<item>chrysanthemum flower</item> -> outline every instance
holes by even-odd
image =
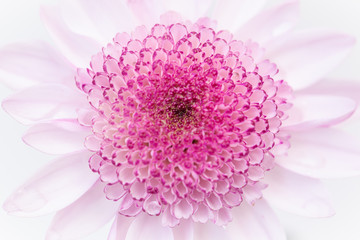
[[[351,144],[351,138],[330,127],[349,118],[356,108],[356,102],[343,96],[335,96],[336,88],[310,88],[316,81],[334,67],[347,53],[354,44],[354,39],[344,35],[328,32],[291,31],[297,19],[298,1],[291,1],[260,13],[264,0],[193,1],[129,0],[96,1],[92,0],[63,1],[58,7],[44,7],[41,12],[45,24],[60,50],[46,44],[31,45],[27,44],[13,45],[3,48],[0,54],[0,67],[4,70],[26,77],[27,81],[7,80],[22,89],[3,102],[4,109],[13,117],[23,123],[32,125],[24,136],[24,142],[46,153],[61,155],[15,192],[4,204],[4,208],[13,215],[32,216],[58,211],[47,234],[47,239],[77,239],[94,231],[114,218],[108,240],[195,239],[217,240],[254,239],[285,239],[285,235],[268,203],[292,213],[313,217],[331,216],[334,212],[327,200],[327,194],[318,178],[352,176],[360,173],[359,153]]]

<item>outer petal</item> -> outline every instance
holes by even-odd
[[[256,201],[254,206],[244,204],[240,207],[234,208],[233,215],[233,220],[226,228],[226,230],[229,234],[231,240],[245,239],[248,240],[285,240],[286,238],[285,233],[282,228],[276,216],[264,199]]]
[[[342,96],[350,98],[354,100],[358,103],[360,102],[360,85],[358,81],[356,82],[348,80],[338,80],[326,79],[318,82],[316,84],[309,87],[298,92],[300,94],[322,94],[336,96]]]
[[[225,240],[232,240],[232,238],[230,238],[229,233],[225,228],[218,226],[213,223],[209,222],[208,222],[204,224],[202,223],[194,223],[194,239],[199,240],[197,239],[216,240],[220,240],[218,239]],[[237,239],[242,239],[238,237]]]
[[[59,120],[46,123],[42,123],[35,125],[28,130],[23,137],[24,142],[37,149],[43,152],[51,154],[65,154],[84,149],[84,142],[87,135],[91,133],[89,128],[80,126],[76,120]]]
[[[184,18],[195,22],[198,18],[206,16],[211,14],[211,8],[216,1],[210,0],[186,0],[182,1],[174,0],[128,0],[127,2],[134,14],[140,21],[143,25],[144,24],[149,27],[155,24],[158,20],[160,15],[168,11],[175,11],[181,14]]]
[[[251,39],[263,45],[273,39],[280,36],[289,30],[294,26],[297,21],[299,17],[299,0],[292,0],[281,5],[266,11],[262,12],[249,21],[236,32],[237,38],[246,40],[247,39]]]
[[[124,215],[117,214],[117,215],[112,225],[108,238],[108,240],[125,240],[129,228],[134,219],[135,218],[128,217],[122,216]]]
[[[349,52],[355,43],[355,38],[345,35],[333,33],[327,33],[319,31],[314,32],[308,31],[304,31],[302,32],[298,32],[289,37],[286,42],[280,44],[268,53],[269,58],[278,65],[280,71],[279,73],[279,77],[284,79],[296,90],[304,88],[314,83],[340,63]]]
[[[3,79],[6,84],[12,87],[20,88],[32,85],[38,83],[59,83],[72,84],[72,81],[75,69],[65,58],[45,42],[13,44],[3,47],[0,51],[0,69],[5,71],[25,78],[29,80],[28,82],[20,82],[13,79]]]
[[[345,120],[351,116],[356,109],[356,102],[351,99],[345,97],[325,95],[302,95],[298,94],[293,101],[293,106],[287,113],[290,117],[283,123],[284,129],[291,131],[298,131],[311,128],[319,127],[326,127],[337,124]]]
[[[99,177],[88,169],[88,160],[91,155],[87,150],[59,158],[45,167],[40,171],[31,179],[8,198],[4,205],[4,209],[13,215],[22,216],[36,216],[54,212],[65,207],[73,202],[86,192],[97,180]]]
[[[99,37],[95,39],[105,44],[108,43],[119,32],[130,32],[134,30],[135,26],[139,25],[135,18],[125,3],[125,1],[113,0],[100,1],[94,0],[80,0],[70,1],[68,0],[63,3],[60,3],[60,7],[63,7],[62,15],[65,21],[71,29],[78,33],[91,37]],[[96,51],[100,50],[100,48],[94,50]]]
[[[115,216],[117,209],[117,203],[106,199],[103,192],[104,185],[99,180],[91,189],[75,202],[66,208],[58,212],[55,216],[48,231],[46,238],[47,240],[51,240],[55,239],[60,240],[71,240],[83,237],[95,231],[100,228],[108,222]]]
[[[88,66],[90,57],[95,54],[101,49],[101,45],[93,39],[75,33],[69,30],[58,10],[54,7],[43,7],[41,10],[41,17],[49,32],[52,36],[55,42],[61,50],[64,55],[73,63],[78,67],[84,67]]]
[[[147,25],[145,26],[150,27],[155,24],[158,20],[160,15],[167,11],[164,7],[163,0],[127,0],[127,4],[132,11],[136,17],[141,23]]]
[[[174,238],[174,240],[193,240],[194,238],[194,222],[191,220],[185,220],[180,223],[180,224],[176,226],[172,229]]]
[[[265,4],[266,0],[223,0],[217,2],[214,7],[214,13],[213,18],[218,21],[218,29],[225,29],[234,32],[243,24],[248,20],[257,14]]]
[[[134,221],[131,225],[128,231],[128,233],[126,237],[126,240],[174,240],[171,228],[167,227],[163,227],[161,224],[161,218],[156,216],[150,216],[146,214],[141,214],[136,217]]]
[[[288,150],[288,156],[283,156],[276,158],[276,161],[280,166],[298,173],[304,175],[317,178],[332,178],[354,176],[360,174],[360,140],[350,135],[335,129],[318,129],[304,132],[292,133],[291,142],[292,147]]]
[[[59,118],[76,118],[76,110],[84,106],[87,106],[86,98],[81,95],[77,92],[70,88],[60,84],[43,84],[28,88],[14,94],[3,101],[2,106],[4,110],[21,123],[28,124],[32,124],[36,122],[41,121]]]
[[[334,215],[335,212],[328,200],[328,193],[323,185],[319,180],[307,177],[294,173],[279,166],[277,166],[267,174],[264,181],[268,184],[268,188],[265,189],[263,193],[264,197],[274,206],[288,212],[308,217],[328,217]]]

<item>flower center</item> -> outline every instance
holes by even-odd
[[[290,90],[284,81],[273,80],[278,70],[276,65],[262,58],[263,50],[256,43],[233,40],[231,34],[225,31],[216,32],[211,28],[198,24],[185,25],[179,23],[168,26],[156,25],[148,32],[141,28],[141,38],[132,38],[125,34],[117,34],[113,42],[92,58],[90,69],[78,71],[77,86],[86,93],[95,115],[92,119],[93,136],[88,137],[86,145],[97,142],[100,148],[88,148],[96,153],[90,160],[90,167],[100,175],[101,180],[107,184],[105,191],[107,198],[119,201],[120,213],[127,216],[134,216],[144,211],[152,215],[161,214],[166,225],[174,226],[183,218],[191,218],[195,221],[205,222],[210,219],[221,225],[229,221],[230,209],[241,204],[243,197],[252,202],[255,196],[261,196],[262,185],[259,181],[272,166],[274,156],[271,150],[286,142],[278,131],[282,121],[286,116],[285,111],[289,106],[286,93]]]

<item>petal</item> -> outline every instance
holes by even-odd
[[[66,156],[61,157],[50,164],[46,166],[8,198],[4,205],[4,209],[13,215],[22,216],[36,216],[54,212],[65,207],[73,202],[86,192],[94,184],[99,177],[88,169],[88,160],[92,154],[87,151],[83,151]]]
[[[174,239],[175,240],[194,240],[194,224],[192,220],[187,220],[183,221],[178,225],[173,228],[172,228]]]
[[[302,31],[289,36],[289,37],[285,43],[281,42],[277,48],[271,50],[268,54],[269,58],[279,66],[279,78],[285,79],[294,90],[298,90],[306,87],[314,83],[330,71],[345,58],[355,43],[355,39],[349,36],[340,34],[318,31],[314,32],[308,31]]]
[[[89,37],[98,41],[104,45],[108,43],[107,39],[103,37],[93,22],[96,20],[91,18],[84,10],[82,6],[79,1],[69,0],[64,0],[59,2],[58,6],[59,12],[61,15],[65,24],[66,24],[70,31],[74,32],[74,33]]]
[[[216,225],[209,221],[205,224],[201,223],[194,223],[194,239],[219,240],[219,239],[224,240],[234,240],[236,239],[231,239],[228,233],[227,229],[224,228]],[[238,239],[240,238],[235,238]]]
[[[214,3],[214,1],[208,0],[184,0],[180,1],[176,0],[165,0],[167,1],[163,1],[165,6],[165,11],[175,11],[179,13],[186,19],[193,21],[193,22],[197,20],[198,18],[203,17],[210,11],[210,9]]]
[[[108,238],[108,240],[125,240],[129,228],[134,219],[135,218],[128,217],[122,216],[124,215],[117,214],[117,215],[112,225]]]
[[[88,37],[74,33],[75,32],[70,31],[61,16],[60,13],[56,7],[47,6],[41,8],[41,16],[44,23],[48,31],[51,35],[63,54],[75,65],[79,67],[84,67],[88,66],[92,55],[96,54],[97,51],[101,50],[101,45],[94,40]]]
[[[288,152],[288,156],[281,156],[276,159],[276,163],[285,168],[303,175],[318,178],[331,178],[355,176],[360,173],[360,151],[359,149],[360,143],[358,138],[344,132],[334,129],[317,129],[315,130],[293,133],[292,132],[291,141],[291,147]]]
[[[297,92],[299,94],[319,94],[337,96],[342,96],[350,98],[354,100],[358,103],[360,102],[360,85],[358,81],[340,80],[341,79],[336,80],[330,79],[326,79],[320,81],[313,85],[307,88]]]
[[[299,0],[291,0],[293,1],[286,2],[269,10],[262,12],[253,18],[249,21],[236,32],[236,36],[240,39],[251,39],[263,45],[271,40],[280,36],[291,29],[295,24],[299,17]]]
[[[90,134],[90,129],[79,125],[76,120],[59,120],[46,123],[40,123],[35,125],[28,130],[23,137],[24,142],[33,147],[43,152],[51,154],[65,154],[84,149],[84,143],[86,136]]]
[[[41,121],[53,119],[68,118],[77,118],[76,110],[87,105],[86,98],[81,95],[72,89],[63,85],[57,84],[42,84],[28,88],[16,93],[6,99],[2,102],[2,106],[6,112],[20,122],[26,124],[32,124]]]
[[[346,97],[335,96],[325,95],[303,95],[298,94],[293,101],[293,106],[287,113],[290,117],[283,123],[284,129],[291,131],[299,131],[312,128],[319,127],[326,127],[337,124],[349,118],[353,114],[356,109],[356,102]]]
[[[162,4],[163,0],[130,0],[126,2],[128,3],[127,4],[132,11],[133,13],[141,23],[147,25],[145,26],[150,27],[154,25],[158,20],[160,15],[166,11],[164,4]]]
[[[151,27],[158,21],[160,15],[166,12],[175,11],[181,14],[185,18],[194,22],[199,18],[209,14],[214,1],[210,0],[186,0],[182,1],[174,0],[129,0],[128,4],[131,9],[136,17],[140,20],[141,24],[145,24],[146,26]]]
[[[265,4],[266,0],[223,0],[217,2],[214,7],[215,11],[212,17],[219,22],[218,23],[219,29],[225,29],[234,32],[243,24],[258,13]]]
[[[103,226],[115,216],[117,209],[117,203],[106,199],[103,193],[104,186],[99,180],[91,189],[75,202],[66,208],[58,212],[55,216],[47,233],[46,239],[77,239],[85,236],[95,231]]]
[[[277,166],[266,175],[265,182],[269,185],[267,189],[264,190],[263,195],[272,205],[285,211],[307,217],[328,217],[334,215],[335,213],[331,205],[328,201],[329,197],[324,185],[318,180],[294,173],[279,166]]]
[[[139,24],[131,12],[126,5],[125,1],[111,0],[104,1],[90,0],[79,0],[71,1],[69,0],[59,4],[62,9],[62,15],[64,19],[64,22],[68,24],[69,28],[75,32],[86,36],[94,38],[103,44],[107,43],[119,32],[130,32]],[[100,48],[96,50],[102,49]]]
[[[167,227],[163,227],[161,224],[161,218],[156,216],[151,216],[144,214],[139,214],[135,219],[131,225],[128,231],[128,233],[126,237],[126,240],[174,240],[171,228]]]
[[[245,204],[239,207],[233,209],[233,220],[226,228],[227,231],[232,240],[242,239],[251,240],[285,240],[286,238],[285,233],[280,224],[274,213],[265,200],[262,199],[257,201],[254,206],[252,206]]]
[[[73,87],[73,78],[75,69],[64,57],[45,42],[37,42],[35,43],[27,43],[13,44],[3,47],[0,51],[0,69],[13,74],[29,79],[29,84],[24,85],[20,82],[17,82],[12,79],[4,79],[5,84],[12,86],[25,87],[38,83],[60,83],[71,84]]]

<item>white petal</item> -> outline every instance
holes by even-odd
[[[176,0],[165,0],[167,1],[163,1],[165,6],[165,11],[175,11],[181,14],[184,18],[188,20],[195,21],[199,18],[204,17],[208,12],[214,3],[214,1],[208,0],[184,0],[180,1]]]
[[[299,0],[294,0],[292,1],[286,2],[269,10],[262,12],[249,21],[236,32],[237,38],[245,40],[250,39],[254,40],[259,43],[263,46],[268,42],[273,39],[280,36],[291,29],[295,24],[299,17]]]
[[[263,192],[264,197],[268,200],[270,204],[285,211],[296,214],[308,217],[328,217],[334,215],[334,211],[328,200],[329,197],[325,187],[319,180],[294,173],[279,166],[275,166],[270,172],[266,174],[265,181],[269,186]]]
[[[325,95],[308,95],[298,94],[293,101],[293,107],[286,113],[290,116],[283,124],[284,129],[291,131],[298,131],[311,128],[318,127],[326,127],[337,124],[345,120],[351,116],[354,112],[356,108],[356,102],[346,97]]]
[[[293,133],[291,135],[291,148],[289,149],[288,156],[275,157],[276,163],[287,169],[291,170],[300,174],[317,178],[331,178],[355,176],[360,174],[360,148],[359,150],[360,142],[358,138],[335,129],[318,129],[309,131]]]
[[[28,130],[23,137],[24,142],[33,147],[43,152],[51,154],[64,154],[69,153],[80,150],[85,148],[84,143],[86,136],[91,133],[90,128],[83,127],[78,124],[76,120],[59,120],[46,123],[40,123],[35,125]]]
[[[184,220],[178,225],[173,228],[172,228],[174,239],[175,240],[194,240],[194,222],[191,220]]]
[[[360,86],[359,82],[349,81],[351,80],[337,79],[324,79],[307,88],[297,92],[299,94],[319,94],[337,96],[342,96],[350,98],[354,100],[358,103],[360,103]]]
[[[269,58],[279,66],[279,73],[278,77],[286,80],[293,89],[298,90],[313,84],[330,71],[344,59],[355,44],[355,39],[349,36],[345,35],[320,31],[301,31],[288,36],[289,37],[285,43],[281,42],[277,48],[271,50],[268,54]]]
[[[159,16],[165,12],[167,11],[164,7],[163,0],[134,0],[132,1],[127,1],[127,4],[137,18],[140,22],[148,27],[152,27],[159,20]]]
[[[108,238],[108,240],[125,240],[129,228],[134,219],[135,218],[130,217],[122,216],[124,215],[117,214],[117,215],[112,225]]]
[[[74,203],[57,213],[52,222],[47,234],[46,239],[51,240],[55,239],[70,240],[81,238],[95,231],[103,226],[113,218],[117,211],[117,203],[106,199],[103,190],[104,186],[99,180],[93,187]]]
[[[14,79],[4,79],[5,83],[13,86],[26,87],[38,83],[64,83],[73,86],[74,81],[73,78],[75,71],[75,69],[64,57],[45,42],[38,42],[34,43],[27,43],[13,44],[3,47],[0,51],[0,69],[5,71],[28,79],[33,83],[24,85],[20,82],[14,82]]]
[[[81,35],[75,33],[69,30],[68,26],[65,24],[63,19],[57,7],[42,7],[40,12],[43,21],[47,29],[62,52],[72,63],[78,67],[87,67],[89,64],[92,55],[94,55],[101,50],[101,45],[94,40],[88,37]]]
[[[256,201],[255,205],[251,206],[244,203],[239,207],[233,209],[233,221],[226,226],[226,230],[229,234],[231,240],[245,239],[248,240],[285,240],[286,238],[285,234],[276,216],[265,200],[261,199],[261,200]]]
[[[151,216],[144,214],[139,214],[135,219],[131,225],[128,231],[128,233],[126,237],[126,240],[174,240],[171,228],[167,227],[163,227],[161,224],[161,218],[157,216]]]
[[[214,7],[214,13],[213,18],[218,21],[218,29],[222,29],[227,30],[234,32],[243,24],[258,13],[265,4],[266,0],[222,0],[217,2]]]
[[[67,206],[73,202],[86,192],[97,180],[98,176],[89,170],[88,163],[91,153],[87,151],[83,151],[66,156],[61,157],[45,167],[41,170],[31,179],[12,194],[7,200],[4,205],[5,210],[9,212],[10,214],[20,216],[37,216],[57,211]]]
[[[64,17],[64,21],[68,24],[69,28],[77,33],[94,38],[104,44],[108,43],[115,37],[116,33],[123,32],[131,32],[136,26],[140,25],[135,18],[125,3],[125,1],[113,0],[100,1],[96,0],[81,0],[69,1],[69,0],[59,4],[62,9],[62,16]],[[101,50],[100,47],[97,51]]]
[[[205,224],[201,223],[194,223],[194,239],[199,240],[199,239],[214,240],[220,240],[218,239],[225,240],[232,240],[229,236],[227,229],[224,228],[216,225],[209,221]]]
[[[6,112],[20,122],[26,124],[32,124],[36,122],[54,119],[67,118],[77,118],[76,110],[84,106],[88,105],[86,98],[77,92],[70,88],[60,84],[41,84],[20,91],[7,98],[2,102],[2,106]]]

